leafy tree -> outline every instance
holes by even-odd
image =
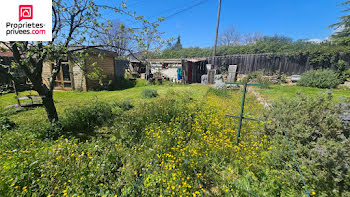
[[[158,22],[152,23],[148,21],[142,16],[138,16],[133,12],[129,12],[125,3],[120,6],[113,7],[113,6],[97,4],[95,0],[76,0],[72,1],[64,0],[55,0],[52,7],[53,13],[53,39],[49,42],[13,42],[7,43],[3,42],[7,49],[13,52],[15,66],[21,68],[32,83],[34,88],[42,98],[43,102],[48,118],[51,123],[58,122],[59,120],[53,98],[53,91],[56,77],[59,72],[64,59],[73,54],[80,53],[76,61],[81,61],[89,55],[83,51],[92,48],[106,47],[106,45],[118,48],[122,48],[119,46],[113,46],[111,42],[105,45],[96,44],[95,40],[100,35],[95,32],[106,32],[106,24],[111,25],[111,22],[103,17],[102,14],[104,11],[108,10],[117,14],[124,14],[131,17],[136,22],[133,24],[140,26],[137,28],[129,28],[128,31],[138,43],[144,43],[144,39],[143,34],[153,34],[157,33]],[[47,61],[54,62],[51,76],[48,85],[44,83],[42,77],[43,64]],[[6,71],[2,64],[0,67],[1,72]],[[10,73],[6,73],[12,80],[13,78]]]
[[[179,35],[177,38],[177,41],[173,44],[172,45],[169,41],[167,49],[165,50],[172,51],[180,50],[182,49],[181,38]]]
[[[274,36],[265,36],[260,40],[263,42],[272,42],[287,43],[292,43],[293,41],[293,39],[289,37],[282,35],[275,34]]]
[[[181,50],[182,49],[181,38],[182,37],[178,36],[177,41],[174,46],[173,49],[174,50]]]
[[[340,17],[340,22],[331,25],[328,27],[336,29],[335,30],[335,34],[331,36],[337,43],[342,44],[349,45],[350,43],[350,15],[345,15]],[[346,7],[343,11],[343,12],[348,13],[350,10],[350,0],[348,0],[341,4],[345,7]]]

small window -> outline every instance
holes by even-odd
[[[71,88],[71,83],[64,83],[64,87],[67,88]]]

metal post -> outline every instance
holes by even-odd
[[[239,144],[240,136],[242,124],[242,121],[244,117],[243,118],[244,110],[245,98],[246,94],[247,84],[244,84],[243,91],[243,96],[242,98],[241,109],[239,123],[238,129],[237,142],[237,147]]]
[[[221,1],[223,0],[219,0],[218,12],[217,19],[216,35],[215,40],[213,52],[213,57],[217,56],[216,55],[216,50],[217,44],[218,34],[220,21],[221,5]]]
[[[243,119],[255,121],[259,121],[257,119],[246,117],[244,117],[244,112],[245,98],[247,90],[247,86],[267,87],[269,87],[263,84],[251,84],[243,83],[245,84],[239,83],[232,83],[230,82],[225,84],[236,85],[243,85],[243,94],[242,98],[241,111],[240,116],[230,115],[226,115],[226,117],[231,117],[239,119],[239,124],[237,138],[237,146],[239,145],[241,128],[242,127],[242,123]]]

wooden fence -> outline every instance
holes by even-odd
[[[219,67],[225,67],[226,69],[230,65],[238,65],[238,74],[248,74],[260,70],[264,70],[266,74],[272,74],[279,70],[282,73],[289,75],[297,74],[301,74],[308,70],[320,68],[336,69],[336,65],[331,62],[336,62],[340,59],[344,60],[350,64],[350,54],[340,54],[333,59],[329,58],[329,60],[324,61],[315,63],[310,61],[310,57],[307,55],[303,55],[293,56],[277,54],[248,54],[244,55],[220,56],[206,58],[210,64],[216,65]]]

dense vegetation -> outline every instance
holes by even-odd
[[[250,181],[258,177],[264,179],[265,174],[258,173],[264,161],[262,154],[269,149],[266,137],[257,133],[261,128],[255,121],[245,125],[243,129],[242,143],[236,147],[234,138],[238,122],[224,116],[228,113],[238,113],[239,97],[229,95],[222,97],[217,91],[211,91],[207,94],[191,95],[206,87],[191,86],[185,91],[178,91],[178,88],[170,89],[157,98],[144,98],[140,95],[145,88],[138,88],[139,100],[134,102],[135,107],[129,107],[128,102],[107,102],[94,101],[73,108],[67,107],[61,115],[63,130],[48,127],[46,123],[35,120],[14,128],[5,127],[1,129],[0,166],[0,195],[5,196],[13,195],[18,196],[78,195],[111,196],[146,195],[150,196],[185,195],[198,196],[202,193],[208,195],[213,194],[222,195],[231,193],[237,195],[246,195],[245,190],[235,185],[231,181],[239,182],[247,188]],[[253,191],[268,194],[276,194],[275,190],[266,189],[260,192],[259,182],[255,182],[252,187]],[[248,110],[253,116],[257,111],[255,100],[249,96]],[[47,131],[56,134],[47,136]],[[235,177],[241,177],[238,181]],[[201,98],[206,95],[205,99]]]
[[[326,88],[336,88],[339,84],[343,83],[343,79],[342,81],[339,76],[335,71],[319,69],[320,70],[311,70],[306,72],[302,74],[301,78],[297,83],[298,85],[303,86],[309,87]]]
[[[275,104],[274,108],[265,112],[265,120],[269,122],[265,126],[265,131],[271,141],[272,149],[268,157],[269,162],[274,169],[279,169],[284,172],[285,183],[288,188],[298,188],[303,184],[297,171],[294,162],[289,154],[286,154],[290,148],[286,140],[284,134],[288,137],[291,144],[300,163],[306,183],[317,188],[318,196],[350,196],[350,174],[349,165],[350,159],[349,155],[350,139],[350,124],[346,121],[346,117],[349,118],[350,106],[350,97],[347,99],[340,99],[337,103],[333,103],[331,94],[308,97],[300,94],[292,99],[283,99]],[[284,132],[281,128],[281,121],[285,128]]]
[[[302,93],[307,96],[310,97],[318,95],[319,93],[323,93],[327,91],[329,92],[330,90],[300,86],[288,86],[274,85],[270,85],[269,88],[257,88],[256,91],[260,93],[263,97],[267,98],[270,102],[274,101],[278,101],[282,99],[289,98],[297,97],[299,93]],[[342,97],[350,97],[350,93],[349,89],[344,87],[343,89],[333,89],[331,90],[333,94],[334,98],[332,99],[337,100],[338,100]]]
[[[81,93],[67,92],[57,92],[55,99],[58,103],[63,129],[48,125],[40,108],[11,115],[2,118],[0,130],[0,196],[37,196],[60,195],[127,196],[131,195],[162,196],[174,195],[190,196],[210,195],[223,196],[249,196],[248,191],[261,196],[300,196],[305,190],[287,148],[274,110],[270,109],[263,114],[264,124],[246,120],[243,125],[241,144],[236,145],[237,126],[238,120],[226,117],[225,114],[239,114],[241,91],[237,90],[231,92],[213,89],[202,86],[153,86],[151,90],[157,90],[159,97],[145,98],[141,93],[149,91],[149,87],[135,88],[118,92]],[[347,161],[346,151],[349,127],[345,124],[340,124],[337,114],[344,118],[349,106],[336,104],[326,97],[309,98],[303,96],[296,100],[289,100],[276,104],[276,108],[285,124],[311,193],[323,196],[336,196],[345,195],[349,185],[346,168],[343,164]],[[249,117],[258,117],[262,109],[255,99],[248,94],[245,114]],[[302,146],[305,142],[311,150],[332,148],[334,151],[315,156],[314,152],[309,152]],[[325,168],[344,174],[339,180],[335,173],[326,173]],[[6,94],[2,102],[9,101]],[[345,154],[339,157],[331,153]],[[83,98],[94,101],[85,102]],[[0,103],[3,107],[7,103]]]
[[[330,26],[330,27],[335,29],[336,30],[334,35],[332,35],[332,37],[336,42],[340,44],[349,45],[350,43],[350,17],[349,13],[350,9],[349,10],[350,4],[350,0],[346,0],[346,1],[342,3],[342,7],[343,6],[346,8],[342,11],[347,14],[344,14],[346,15],[339,17],[340,21]]]
[[[322,55],[326,56],[333,55],[341,53],[350,53],[350,46],[337,45],[326,43],[319,44],[302,41],[290,42],[284,42],[272,40],[266,40],[268,41],[261,40],[254,44],[249,45],[229,46],[219,46],[217,49],[217,55],[222,56],[240,54],[248,54],[271,53],[287,53],[291,55],[300,54],[309,54],[312,56]],[[212,54],[212,48],[207,48],[191,47],[189,48],[185,48],[178,50],[166,50],[161,53],[158,57],[163,58],[177,58],[200,57],[210,57]]]

